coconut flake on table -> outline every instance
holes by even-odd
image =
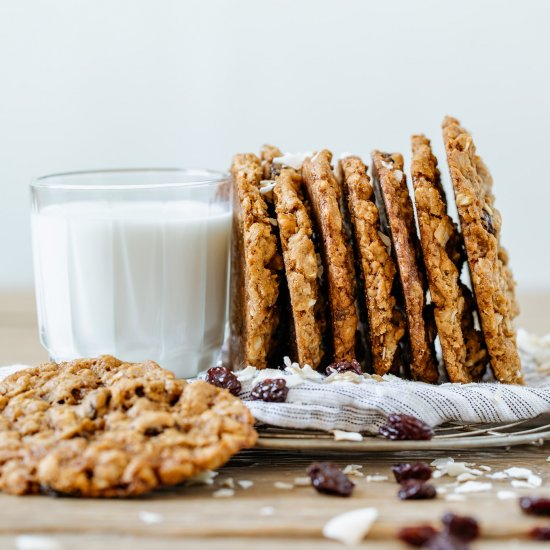
[[[274,164],[279,164],[290,167],[296,170],[300,170],[305,159],[312,156],[312,152],[299,153],[293,153],[285,152],[282,156],[276,157],[272,160]]]
[[[433,472],[432,477],[436,479],[446,475],[457,478],[462,475],[464,479],[471,479],[463,474],[468,474],[471,476],[478,476],[482,475],[482,471],[475,469],[469,467],[468,463],[464,462],[455,462],[452,457],[445,457],[447,458],[442,458],[432,461],[431,465],[435,467],[436,471]]]
[[[534,474],[526,480],[513,479],[511,482],[511,486],[514,488],[539,488],[542,484],[542,478]]]
[[[235,493],[234,489],[228,488],[222,488],[215,491],[211,495],[215,498],[226,498],[233,497]]]
[[[140,511],[139,514],[139,518],[143,523],[150,524],[156,524],[160,523],[164,521],[164,517],[160,514],[152,512],[144,511]]]
[[[323,527],[323,534],[325,538],[336,540],[350,546],[358,545],[365,537],[378,517],[378,511],[374,508],[361,508],[338,515],[329,520]]]
[[[334,441],[353,441],[357,442],[363,440],[363,436],[357,432],[352,432],[340,430],[332,430],[334,437]]]
[[[365,481],[368,482],[377,482],[386,481],[389,479],[388,476],[375,474],[377,475],[369,475],[365,476]]]
[[[185,483],[186,486],[205,485],[213,485],[214,479],[218,474],[218,472],[209,470],[206,470],[186,480]]]
[[[514,499],[518,497],[517,493],[516,493],[512,491],[502,490],[497,492],[497,498],[501,500],[512,499]]]
[[[294,485],[291,483],[279,481],[275,481],[273,485],[276,489],[283,490],[290,490],[294,488]]]
[[[254,485],[254,482],[250,480],[238,480],[237,483],[242,489],[248,489]]]
[[[466,497],[462,494],[451,493],[444,496],[445,500],[450,501],[462,501],[466,500]]]
[[[478,492],[487,491],[492,488],[492,483],[488,482],[472,481],[467,481],[455,488],[455,493],[463,493]]]
[[[221,487],[226,487],[232,489],[236,488],[235,487],[235,484],[233,478],[229,477],[221,481],[220,484]]]
[[[299,487],[310,486],[311,484],[311,478],[307,476],[303,476],[299,477],[295,477],[293,481],[294,485],[295,486]]]
[[[61,550],[63,547],[58,541],[51,537],[32,535],[20,535],[15,538],[15,548],[18,550]]]
[[[361,477],[365,476],[364,475],[364,473],[360,471],[363,467],[362,465],[354,464],[347,464],[343,470],[343,473],[347,475],[351,475]]]

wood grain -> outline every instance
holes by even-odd
[[[381,515],[362,547],[382,549],[404,548],[394,538],[400,526],[422,522],[436,522],[446,510],[473,515],[482,523],[483,539],[473,548],[541,548],[541,544],[529,543],[521,537],[535,524],[550,525],[550,520],[532,518],[521,513],[516,500],[497,500],[496,493],[500,490],[512,490],[519,495],[530,494],[550,495],[550,462],[545,461],[550,453],[550,444],[542,446],[532,445],[502,449],[452,452],[454,459],[490,466],[495,472],[513,465],[530,468],[544,479],[542,488],[527,490],[511,489],[508,481],[492,481],[494,487],[488,492],[467,494],[464,501],[446,501],[443,493],[434,501],[400,502],[396,496],[398,486],[391,478],[391,465],[397,462],[422,459],[430,461],[448,453],[436,452],[366,453],[345,456],[330,454],[319,455],[262,450],[246,451],[222,468],[213,485],[177,489],[134,500],[87,500],[40,497],[16,497],[0,494],[0,549],[16,548],[16,536],[20,534],[43,534],[56,540],[60,548],[138,550],[149,548],[210,548],[214,549],[291,548],[343,548],[340,544],[322,539],[322,527],[328,519],[339,513],[361,507],[375,506]],[[0,364],[15,362],[35,363],[48,357],[38,344],[32,295],[28,293],[0,294]],[[361,464],[366,475],[387,475],[388,481],[368,482],[363,477],[352,478],[356,483],[354,494],[348,499],[319,495],[310,487],[296,487],[290,490],[276,489],[273,484],[277,481],[293,482],[295,477],[304,476],[307,465],[315,459],[330,459],[342,465],[352,463]],[[234,498],[213,498],[213,492],[228,478],[253,481],[255,485],[246,490],[236,486]],[[531,330],[544,332],[542,315],[523,318]],[[142,511],[159,514],[162,522],[146,524],[139,518]],[[453,479],[444,477],[433,482],[440,487],[449,484]],[[529,303],[543,307],[540,295]],[[265,515],[265,508],[273,508],[273,515]],[[524,317],[531,307],[524,304]]]

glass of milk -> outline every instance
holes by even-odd
[[[54,361],[110,354],[127,361],[154,360],[180,377],[191,377],[216,363],[223,343],[226,315],[228,265],[231,225],[231,187],[227,174],[212,171],[169,169],[130,169],[59,174],[39,178],[32,183],[32,235],[36,292],[41,341]]]

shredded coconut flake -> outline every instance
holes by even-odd
[[[515,488],[536,488],[542,486],[542,478],[534,474],[532,474],[527,480],[523,480],[513,479],[511,482],[511,486]]]
[[[389,479],[388,476],[382,475],[367,475],[364,479],[368,482],[375,482],[386,481]]]
[[[226,498],[233,497],[235,493],[234,489],[228,488],[221,488],[211,494],[215,498]]]
[[[229,477],[221,481],[220,484],[221,487],[225,487],[233,489],[235,488],[235,484],[233,478]]]
[[[451,493],[444,496],[445,500],[450,501],[462,501],[466,500],[466,497],[463,495],[461,494]]]
[[[497,498],[501,500],[512,499],[513,499],[517,498],[518,494],[512,491],[502,490],[497,492]]]
[[[238,480],[237,483],[242,489],[248,489],[254,485],[254,482],[250,480]]]
[[[353,510],[336,516],[329,520],[323,528],[323,535],[327,538],[339,541],[349,546],[358,545],[367,535],[378,516],[378,511],[374,508],[364,508]]]
[[[15,546],[17,550],[61,550],[62,547],[60,543],[54,539],[50,537],[31,535],[20,535],[15,538]]]
[[[164,517],[160,514],[146,511],[140,511],[139,514],[139,518],[143,523],[150,524],[155,524],[160,523],[164,521]]]
[[[455,493],[466,493],[487,491],[492,488],[492,483],[487,482],[473,481],[468,481],[455,488]]]
[[[517,479],[522,479],[526,480],[534,474],[530,469],[526,468],[516,467],[512,467],[505,470],[504,471],[509,477]]]
[[[282,490],[290,490],[294,488],[294,485],[291,483],[278,481],[274,483],[274,487],[277,489]]]
[[[334,441],[362,441],[363,437],[360,433],[356,432],[349,432],[341,430],[331,430],[334,435]]]
[[[288,166],[292,168],[297,170],[301,169],[303,163],[306,158],[312,156],[312,152],[308,152],[304,153],[285,153],[281,156],[274,158],[273,161],[274,164],[280,164],[284,166]]]
[[[302,477],[295,477],[293,482],[295,486],[299,487],[310,486],[311,484],[311,480],[308,476],[304,476]]]
[[[476,476],[468,472],[466,472],[459,474],[456,478],[458,482],[462,482],[476,479]]]
[[[486,474],[486,477],[490,479],[497,480],[507,479],[508,478],[508,474],[507,474],[503,471],[498,471],[491,474]]]
[[[188,479],[185,483],[187,486],[204,485],[213,485],[214,479],[218,474],[218,472],[207,470]]]
[[[362,465],[354,464],[349,464],[343,469],[343,473],[347,475],[351,475],[355,476],[362,477],[365,475],[360,471],[363,467]]]

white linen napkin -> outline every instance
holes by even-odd
[[[376,433],[389,413],[403,413],[415,416],[434,426],[450,421],[470,423],[503,423],[533,418],[550,410],[550,335],[538,337],[521,330],[518,333],[518,343],[526,385],[514,386],[491,382],[434,385],[404,380],[391,375],[377,376],[348,373],[325,376],[308,367],[301,368],[287,360],[282,370],[272,369],[259,370],[249,367],[237,373],[242,385],[242,391],[240,395],[258,421],[277,427],[304,429],[339,430]],[[285,403],[272,403],[249,400],[251,388],[265,378],[285,378],[290,389]],[[0,379],[24,367],[24,365],[14,365],[0,368]]]

